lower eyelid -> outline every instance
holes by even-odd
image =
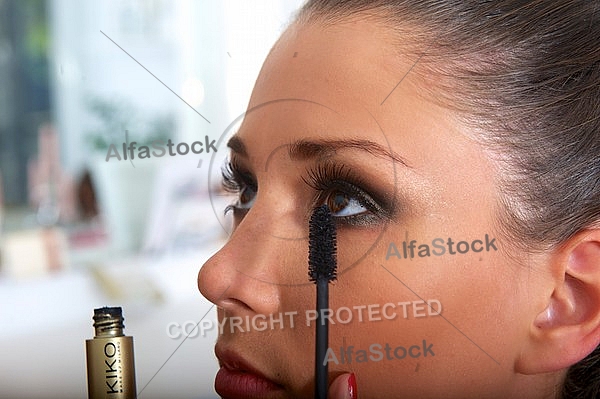
[[[349,227],[371,227],[382,223],[386,220],[371,213],[366,214],[360,214],[342,217],[334,217],[334,222],[340,227],[348,226]]]

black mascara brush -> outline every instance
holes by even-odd
[[[330,210],[326,204],[316,208],[311,216],[309,224],[309,279],[316,283],[316,308],[317,316],[316,323],[315,374],[315,399],[326,399],[328,386],[328,365],[325,359],[328,346],[328,319],[322,320],[323,310],[329,309],[329,300],[328,283],[336,279],[337,260],[336,255],[336,228]]]

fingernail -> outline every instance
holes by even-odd
[[[356,378],[354,373],[353,373],[349,376],[348,381],[348,389],[349,397],[352,399],[357,399],[357,387]]]

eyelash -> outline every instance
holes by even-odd
[[[390,213],[385,206],[381,206],[367,191],[360,187],[368,187],[362,178],[351,169],[342,164],[336,164],[328,162],[307,170],[307,178],[302,178],[305,183],[317,192],[313,206],[317,206],[325,202],[330,195],[337,191],[356,199],[364,207],[369,211],[368,213],[342,217],[337,217],[336,220],[344,224],[359,226],[370,225],[381,221],[388,218]]]
[[[243,168],[233,160],[229,160],[222,168],[222,186],[225,191],[232,194],[238,195],[238,196],[242,194],[243,190],[250,188],[257,192],[257,184],[251,173]],[[244,210],[237,203],[229,205],[225,208],[224,213],[226,214],[232,211],[236,213]]]
[[[234,194],[238,194],[244,187],[244,185],[254,184],[252,185],[256,186],[256,185],[250,173],[242,168],[234,161],[230,159],[222,168],[222,186],[225,191]]]
[[[356,199],[369,212],[347,216],[339,216],[335,218],[336,223],[357,226],[366,226],[379,223],[390,218],[391,213],[389,207],[383,206],[362,188],[366,186],[362,178],[349,168],[341,164],[323,163],[307,170],[307,177],[302,177],[303,181],[317,193],[312,204],[315,207],[325,202],[330,195],[337,191]],[[225,191],[239,195],[247,188],[257,191],[257,184],[252,174],[231,159],[222,169],[222,185]],[[233,211],[234,213],[247,211],[236,203],[226,207],[225,212]]]

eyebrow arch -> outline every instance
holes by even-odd
[[[332,140],[323,139],[319,140],[300,140],[291,144],[288,151],[291,158],[302,160],[324,157],[336,152],[337,150],[352,149],[365,151],[372,155],[380,157],[386,157],[405,166],[409,166],[405,159],[391,150],[373,141],[362,139],[348,139]]]
[[[241,156],[247,157],[248,156],[248,152],[245,144],[240,137],[234,135],[234,136],[229,139],[227,145],[231,150]]]
[[[351,149],[365,151],[375,156],[388,158],[405,166],[410,167],[404,158],[387,148],[373,141],[362,139],[346,139],[334,140],[320,139],[318,140],[299,140],[287,145],[290,158],[298,160],[307,160],[317,158],[327,157],[338,150]],[[248,157],[247,147],[240,137],[234,135],[228,142],[227,146],[234,152],[241,156]]]

